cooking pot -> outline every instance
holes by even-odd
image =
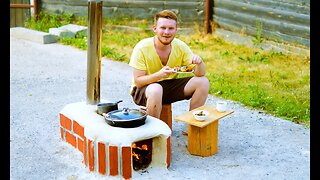
[[[118,110],[118,105],[121,101],[122,103],[122,100],[117,101],[119,102],[101,102],[97,104],[97,113],[101,115],[104,113],[106,113],[116,110]]]
[[[144,124],[147,117],[147,112],[143,110],[126,108],[121,109],[123,110],[115,110],[107,113],[103,113],[103,115],[107,123],[112,126],[118,127],[131,128],[140,126]]]

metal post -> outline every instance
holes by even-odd
[[[87,43],[88,47],[87,48],[87,104],[96,104],[100,102],[100,86],[101,64],[101,47],[102,25],[102,10],[103,4],[102,0],[88,0],[88,39]]]

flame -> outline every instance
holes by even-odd
[[[132,146],[133,149],[146,150],[148,150],[148,148],[146,144],[142,145],[142,147],[137,147],[135,143],[133,143]],[[140,159],[139,156],[140,155],[134,152],[132,152],[132,156],[136,158],[136,159]]]
[[[143,144],[145,145],[142,145],[142,149],[144,150],[148,150],[148,149],[147,145]]]
[[[139,145],[137,147],[136,143],[133,143],[132,146],[132,153],[133,169],[136,170],[143,169],[147,167],[150,164],[151,160],[151,153],[149,149],[147,144]],[[150,147],[152,147],[151,145]]]
[[[137,159],[139,159],[139,155],[133,152],[132,155],[133,156]]]

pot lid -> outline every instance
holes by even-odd
[[[148,114],[145,111],[136,109],[123,108],[123,110],[115,110],[108,113],[107,113],[106,117],[112,120],[131,120],[140,119],[140,118],[145,116]]]

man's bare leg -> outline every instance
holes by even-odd
[[[189,95],[193,94],[192,95],[190,102],[189,110],[192,110],[205,104],[206,100],[208,96],[209,88],[209,83],[208,79],[204,76],[200,77],[195,77],[191,78],[189,82],[186,85],[184,89],[185,95],[189,96]]]
[[[163,90],[161,85],[156,83],[152,84],[151,84],[146,88],[146,92],[147,104],[146,104],[148,116],[149,115],[159,119],[160,117],[161,112],[162,108],[162,100]]]

